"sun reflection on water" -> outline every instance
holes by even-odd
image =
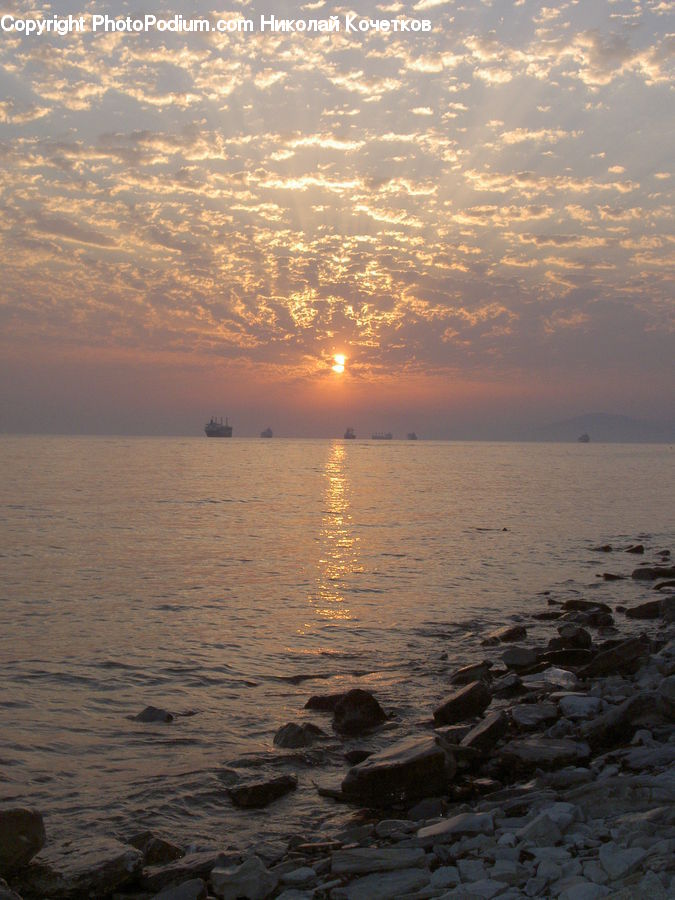
[[[320,617],[336,621],[348,621],[353,617],[345,601],[345,584],[350,575],[363,570],[359,562],[358,545],[359,539],[353,532],[350,508],[350,486],[346,470],[346,459],[347,451],[343,443],[335,443],[331,447],[324,473],[326,484],[324,492],[324,511],[320,535],[321,547],[316,595],[310,599]]]

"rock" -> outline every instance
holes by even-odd
[[[347,900],[391,900],[391,898],[407,896],[426,887],[431,879],[428,869],[412,868],[383,873],[374,873],[351,882],[346,888],[346,894]]]
[[[7,883],[2,879],[0,877],[0,900],[22,900],[19,894],[16,893],[8,887]]]
[[[471,724],[465,725],[454,725],[435,727],[435,732],[442,740],[444,746],[451,745],[459,745],[464,738],[472,729]]]
[[[304,708],[324,712],[333,712],[338,703],[345,697],[345,692],[327,695],[314,695],[306,702]]]
[[[457,769],[453,755],[443,748],[439,738],[433,734],[402,739],[350,769],[342,784],[342,792],[347,799],[376,806],[386,806],[398,801],[411,801],[443,792]]]
[[[675,721],[675,674],[662,679],[658,689],[658,700],[659,708],[668,720]]]
[[[581,728],[581,734],[594,750],[629,743],[635,729],[635,722],[645,715],[653,715],[657,709],[657,695],[652,692],[640,692],[630,697],[618,706],[612,708],[607,712],[585,724]]]
[[[489,835],[494,834],[494,823],[492,815],[488,813],[462,813],[448,819],[444,819],[437,823],[422,827],[417,833],[417,837],[422,846],[430,847],[434,845],[453,842],[464,836]]]
[[[230,854],[229,858],[224,854],[219,854],[212,851],[189,853],[180,859],[169,864],[150,867],[144,870],[141,880],[141,887],[148,892],[158,892],[172,886],[178,886],[186,881],[199,879],[206,880],[213,869],[218,866],[222,867],[239,862],[240,858],[239,854]]]
[[[644,554],[645,550],[644,545],[640,544],[636,544],[629,547],[624,551],[632,554]]]
[[[609,553],[607,552],[612,552],[612,545],[607,544],[597,546],[590,548],[594,551],[599,552]]]
[[[205,882],[200,879],[192,879],[174,887],[169,887],[154,895],[150,900],[206,900],[208,894]]]
[[[600,714],[605,706],[602,698],[577,694],[567,694],[559,699],[558,703],[561,713],[567,718],[574,720],[580,720],[589,719]]]
[[[289,775],[282,775],[270,779],[256,782],[252,781],[234,785],[228,788],[227,792],[235,806],[242,808],[262,808],[291,791],[297,788],[297,777]]]
[[[456,866],[441,866],[432,873],[430,887],[433,889],[441,889],[450,887],[454,887],[460,884],[461,879],[459,871]]]
[[[604,581],[612,581],[625,580],[626,576],[621,575],[613,573],[605,572],[601,574]]]
[[[352,848],[335,851],[332,856],[331,869],[332,874],[338,876],[346,876],[405,869],[425,865],[426,856],[424,850],[420,848],[386,848],[367,847],[363,848]]]
[[[523,683],[519,675],[515,673],[509,673],[501,678],[492,685],[492,694],[497,697],[511,697],[523,693],[525,690]]]
[[[144,865],[149,866],[165,864],[181,858],[186,854],[181,848],[168,842],[149,831],[145,831],[136,834],[129,838],[127,842],[130,845],[140,850],[143,855],[143,859]]]
[[[586,881],[565,888],[562,892],[558,894],[558,900],[597,900],[608,895],[610,890],[602,885]]]
[[[113,839],[88,836],[86,841],[76,843],[50,844],[30,866],[22,871],[20,893],[32,896],[50,897],[55,896],[92,896],[99,897],[106,896],[136,879],[142,869],[143,859],[141,851]]]
[[[527,631],[525,627],[521,625],[511,625],[497,629],[488,634],[481,642],[481,645],[488,646],[525,639],[527,635]]]
[[[263,900],[271,895],[278,883],[277,877],[267,869],[258,857],[252,856],[245,860],[241,865],[234,867],[215,867],[211,873],[210,879],[214,894],[223,900],[239,900],[244,897],[248,900]]]
[[[542,659],[557,667],[562,666],[581,666],[589,664],[594,656],[593,652],[587,649],[573,648],[567,649],[551,650],[542,655]]]
[[[501,749],[501,756],[506,762],[514,765],[518,768],[529,769],[539,768],[546,769],[559,768],[565,765],[572,764],[587,760],[590,756],[590,746],[584,742],[579,742],[564,738],[560,739],[537,737],[533,736],[512,741]]]
[[[309,866],[302,866],[282,874],[280,880],[282,884],[294,887],[299,887],[308,885],[315,881],[317,877],[316,870]]]
[[[485,752],[493,748],[497,741],[505,734],[508,729],[508,719],[503,709],[490,714],[473,728],[469,732],[460,742],[461,746],[474,748],[479,750]]]
[[[574,611],[578,612],[595,611],[597,610],[602,612],[611,613],[610,607],[605,603],[596,601],[590,601],[579,598],[573,598],[563,602],[563,609],[567,611]]]
[[[273,739],[273,743],[277,746],[288,749],[293,749],[311,746],[317,740],[327,737],[326,733],[321,729],[311,723],[304,723],[300,724],[292,722],[280,728],[276,733]]]
[[[46,839],[43,817],[38,811],[25,808],[7,808],[0,810],[0,875],[9,874],[25,866],[44,846]]]
[[[439,817],[443,814],[445,807],[444,801],[440,798],[436,797],[429,797],[418,802],[407,811],[408,818],[413,821],[417,822]]]
[[[548,621],[557,620],[563,615],[562,611],[556,610],[547,611],[536,613],[532,616],[535,620]]]
[[[363,761],[372,755],[373,751],[366,750],[357,748],[347,751],[344,755],[345,760],[351,765],[355,765]]]
[[[630,576],[637,580],[655,580],[661,578],[671,578],[675,577],[675,566],[658,565],[656,566],[642,567],[634,569]]]
[[[661,600],[660,611],[661,616],[664,618],[666,622],[671,623],[675,622],[675,595],[670,595],[672,596],[665,597]]]
[[[360,689],[353,689],[346,693],[342,699],[334,706],[333,728],[339,733],[352,735],[361,733],[377,726],[386,720],[386,716],[379,703],[370,692]]]
[[[629,638],[616,646],[597,654],[591,662],[579,671],[579,676],[583,678],[603,676],[614,674],[626,673],[630,674],[636,671],[639,660],[648,654],[648,647],[638,638]]]
[[[553,846],[562,840],[562,832],[554,821],[545,813],[541,813],[517,832],[517,836],[521,841],[543,847],[548,847]]]
[[[538,659],[537,651],[531,648],[517,647],[513,647],[506,650],[502,655],[502,659],[508,668],[513,669],[526,669],[531,667],[537,663]]]
[[[592,644],[592,639],[591,635],[588,631],[581,627],[572,623],[566,623],[558,627],[558,632],[566,647],[573,648],[589,649]]]
[[[528,704],[521,704],[511,709],[511,715],[513,720],[517,727],[523,730],[532,730],[539,729],[548,723],[558,718],[558,709],[554,703],[546,703]]]
[[[479,663],[465,666],[457,670],[449,677],[452,684],[464,685],[476,681],[481,681],[490,679],[490,669],[493,665],[491,661],[485,661]]]
[[[491,699],[490,693],[483,682],[477,681],[456,690],[445,702],[434,711],[434,720],[437,725],[452,724],[481,714],[490,703]]]
[[[174,721],[174,715],[166,710],[152,706],[147,706],[144,710],[132,718],[135,721],[146,723],[168,723]]]
[[[627,876],[637,869],[647,855],[647,851],[639,847],[627,848],[620,847],[612,841],[600,845],[599,854],[599,861],[612,881]]]
[[[635,619],[656,619],[660,617],[661,613],[661,600],[655,600],[643,603],[635,607],[628,608],[625,613],[628,618]]]
[[[442,896],[442,900],[488,900],[501,894],[510,886],[507,883],[485,878],[478,881],[470,882],[466,882],[447,893]]]

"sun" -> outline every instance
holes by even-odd
[[[333,357],[334,361],[334,365],[332,367],[333,372],[340,374],[344,373],[345,369],[345,365],[346,359],[345,355],[341,354],[335,354]]]

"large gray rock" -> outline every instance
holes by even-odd
[[[495,630],[488,634],[480,643],[486,646],[496,645],[500,643],[512,642],[524,639],[527,635],[527,631],[524,625],[515,624],[510,626],[505,626]]]
[[[204,881],[200,879],[192,879],[177,886],[167,888],[152,897],[151,900],[206,900],[208,893],[206,885]]]
[[[277,746],[287,749],[296,749],[310,746],[316,741],[327,737],[326,733],[321,729],[311,723],[304,723],[300,724],[291,722],[280,728],[276,733],[272,742]]]
[[[386,720],[386,716],[377,700],[370,692],[360,689],[353,689],[346,693],[342,699],[338,701],[334,708],[333,728],[341,734],[350,735],[359,734],[369,730],[381,724]]]
[[[627,876],[638,868],[647,855],[647,851],[640,847],[624,848],[611,841],[602,845],[599,850],[599,861],[612,881]]]
[[[517,835],[519,840],[542,847],[550,847],[555,845],[562,840],[562,832],[556,823],[544,812],[537,816],[518,831]]]
[[[660,617],[661,613],[661,600],[657,600],[649,601],[627,609],[625,614],[627,618],[644,620],[645,619],[656,619]]]
[[[404,869],[425,865],[426,856],[424,850],[420,848],[387,848],[366,847],[362,848],[351,848],[335,851],[332,856],[331,867],[332,874],[336,876],[347,876]]]
[[[558,718],[558,710],[555,704],[546,702],[541,703],[523,704],[516,706],[511,709],[511,715],[514,723],[520,730],[534,730],[539,729]]]
[[[473,748],[485,752],[492,749],[500,738],[505,734],[508,729],[508,718],[503,710],[499,710],[488,715],[464,736],[460,742],[461,746]]]
[[[429,870],[425,868],[413,868],[389,872],[371,874],[351,882],[346,889],[347,900],[391,900],[391,898],[407,896],[426,887],[430,880]]]
[[[43,816],[37,811],[24,808],[9,808],[0,810],[0,875],[9,874],[26,865],[44,846],[46,838]]]
[[[558,627],[558,631],[560,638],[564,643],[564,647],[588,649],[592,644],[592,638],[590,632],[580,626],[573,623],[566,623]]]
[[[297,788],[297,777],[290,775],[280,775],[266,780],[250,781],[228,787],[227,791],[234,805],[241,808],[254,809],[263,808],[291,791]]]
[[[463,685],[468,684],[474,681],[480,681],[489,680],[490,676],[490,670],[493,665],[491,661],[486,660],[482,662],[465,666],[453,672],[450,678],[451,684]]]
[[[660,613],[666,622],[672,623],[675,622],[675,594],[663,598],[660,602]]]
[[[49,845],[21,875],[21,893],[31,896],[47,896],[51,898],[88,896],[106,897],[133,881],[140,873],[144,861],[141,851],[111,838],[100,838],[88,836],[86,841]]]
[[[591,662],[579,671],[579,676],[583,678],[605,676],[615,674],[629,674],[636,671],[641,658],[648,655],[650,649],[638,638],[629,638],[616,646],[597,654]]]
[[[186,881],[199,879],[206,880],[212,870],[216,867],[225,867],[240,863],[240,855],[235,853],[228,855],[211,851],[203,851],[188,854],[182,858],[166,865],[153,866],[143,870],[141,881],[141,888],[148,892],[156,892],[180,885]]]
[[[660,565],[658,566],[639,567],[633,570],[631,577],[638,580],[655,580],[661,578],[670,578],[675,577],[675,566],[670,566]]]
[[[165,864],[181,858],[186,854],[183,849],[146,830],[135,834],[127,840],[128,844],[142,851],[144,866],[151,866]]]
[[[456,765],[454,758],[448,750],[444,749],[439,738],[433,734],[402,739],[351,768],[342,783],[342,792],[349,800],[377,806],[386,806],[396,802],[414,800],[440,793],[446,788],[449,780],[454,776]]]
[[[586,760],[590,757],[590,748],[587,743],[564,739],[544,738],[536,736],[511,741],[500,750],[503,760],[519,769],[531,770],[537,768],[548,769],[557,768],[571,764],[577,764]]]
[[[234,867],[217,867],[212,870],[210,878],[213,891],[215,895],[223,900],[264,900],[272,894],[278,883],[278,877],[269,871],[258,857],[252,856],[245,860],[241,865]]]
[[[574,720],[584,720],[589,719],[602,713],[605,704],[602,698],[580,694],[570,693],[560,698],[558,702],[561,713],[567,718]]]
[[[434,720],[437,725],[450,725],[480,715],[490,703],[491,699],[490,692],[483,682],[475,681],[453,692],[444,703],[434,711]]]
[[[624,702],[581,726],[581,736],[595,750],[629,743],[636,729],[638,723],[645,717],[656,715],[658,706],[656,693],[650,692],[641,692],[630,697]]]
[[[520,647],[511,647],[502,653],[502,659],[507,667],[511,669],[527,669],[533,666],[537,663],[539,657],[537,651],[532,648]]]
[[[491,813],[462,813],[455,816],[421,828],[416,835],[422,846],[431,846],[455,841],[464,836],[489,835],[494,834],[494,822]]]

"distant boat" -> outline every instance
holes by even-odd
[[[589,434],[585,433],[578,437],[578,442],[583,443],[588,443],[590,442],[590,438]]]
[[[372,440],[392,440],[394,435],[390,432],[385,433],[381,432],[376,432],[371,435]]]
[[[206,424],[204,429],[207,437],[226,438],[232,437],[233,429],[229,424],[227,419],[227,417],[223,425],[222,417],[218,420],[212,416],[209,422]]]
[[[263,438],[271,438],[273,437],[273,433],[272,428],[268,427],[260,433],[260,437]]]
[[[348,427],[345,432],[344,435],[344,439],[356,439],[356,435],[353,427]]]
[[[410,440],[418,440],[418,438],[415,432],[414,431],[407,434],[407,439]]]

